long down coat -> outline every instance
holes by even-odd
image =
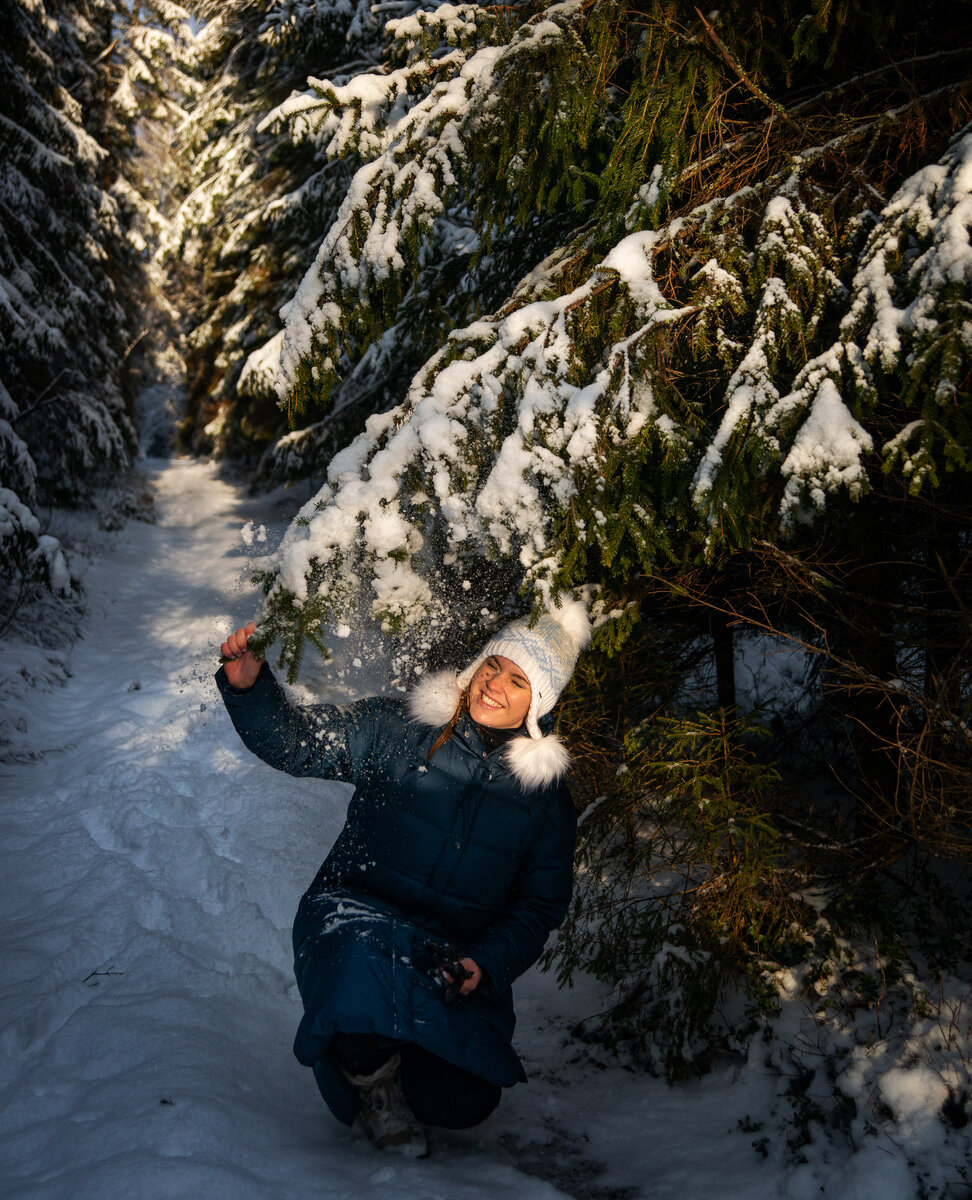
[[[222,669],[216,678],[232,721],[247,747],[270,765],[293,775],[342,780],[355,786],[344,827],[299,906],[294,926],[295,971],[305,1010],[293,1047],[298,1060],[312,1068],[325,1101],[339,1119],[351,1124],[357,1112],[357,1095],[328,1052],[333,1032],[367,1033],[416,1044],[500,1087],[527,1078],[511,1044],[514,1022],[511,982],[536,961],[551,930],[562,922],[570,898],[576,818],[563,778],[568,756],[554,733],[538,740],[519,735],[487,754],[474,722],[464,716],[447,742],[429,759],[432,744],[455,712],[460,697],[453,671],[429,677],[407,700],[379,697],[340,706],[293,707],[265,663],[254,686],[244,692],[231,688]],[[472,994],[449,1003],[428,971],[437,953],[429,944],[447,945],[456,957],[472,957],[483,970],[483,980]]]

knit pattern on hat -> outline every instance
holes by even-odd
[[[472,664],[459,674],[456,684],[465,691],[482,662],[494,655],[513,661],[528,678],[532,692],[530,708],[525,721],[530,737],[541,738],[538,720],[551,711],[573,672],[580,652],[590,642],[590,623],[585,606],[579,600],[564,600],[559,608],[549,610],[531,623],[530,618],[514,620],[489,641]]]

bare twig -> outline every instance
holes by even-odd
[[[732,55],[720,38],[713,27],[697,6],[695,11],[704,28],[707,35],[729,67],[749,91],[771,110],[771,112],[781,120],[803,134],[805,128],[788,113],[784,107],[774,100],[757,84]]]
[[[21,410],[10,418],[10,424],[15,426],[20,420],[48,404],[55,402],[62,397],[56,394],[49,396],[52,390],[56,388],[63,376],[68,373],[68,368],[63,368],[45,389],[34,403],[27,408]]]

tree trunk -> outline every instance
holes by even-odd
[[[717,704],[728,712],[736,707],[736,690],[733,630],[725,613],[713,612],[710,618],[710,632],[713,642],[716,670],[717,692]]]

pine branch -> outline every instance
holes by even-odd
[[[48,395],[55,389],[62,378],[66,374],[77,375],[71,368],[63,368],[40,395],[36,401],[27,408],[20,410],[10,418],[10,424],[16,426],[19,422],[32,413],[52,403],[62,402],[64,398],[60,395]]]
[[[794,115],[812,106],[819,106],[836,100],[853,90],[862,90],[866,86],[890,74],[903,76],[905,67],[927,66],[972,55],[972,46],[967,45],[926,55],[919,55],[898,59],[894,59],[881,66],[844,80],[822,92],[816,91],[805,99],[791,106],[788,111]],[[958,86],[965,81],[960,80]]]
[[[700,20],[707,35],[713,43],[721,56],[733,72],[752,94],[770,109],[772,113],[801,134],[805,133],[803,126],[790,115],[784,107],[770,97],[752,78],[732,55],[701,10],[697,6],[694,10]]]
[[[702,14],[695,9],[720,50],[720,54],[747,89],[771,109],[771,115],[756,127],[737,137],[725,140],[706,155],[687,164],[678,174],[676,181],[680,186],[720,161],[767,137],[777,116],[805,140],[812,140],[813,134],[797,116],[825,107],[853,90],[862,91],[876,80],[898,74],[907,66],[931,66],[972,55],[972,46],[963,46],[952,50],[898,59],[813,94],[786,110],[759,88],[732,55]],[[962,88],[966,81],[962,78],[912,97],[899,106],[862,119],[854,128],[831,139],[821,146],[820,154],[833,152],[870,133],[877,133],[917,108],[940,96],[947,95]],[[855,168],[851,174],[882,206],[887,200]],[[777,173],[776,180],[785,175],[785,170]]]

